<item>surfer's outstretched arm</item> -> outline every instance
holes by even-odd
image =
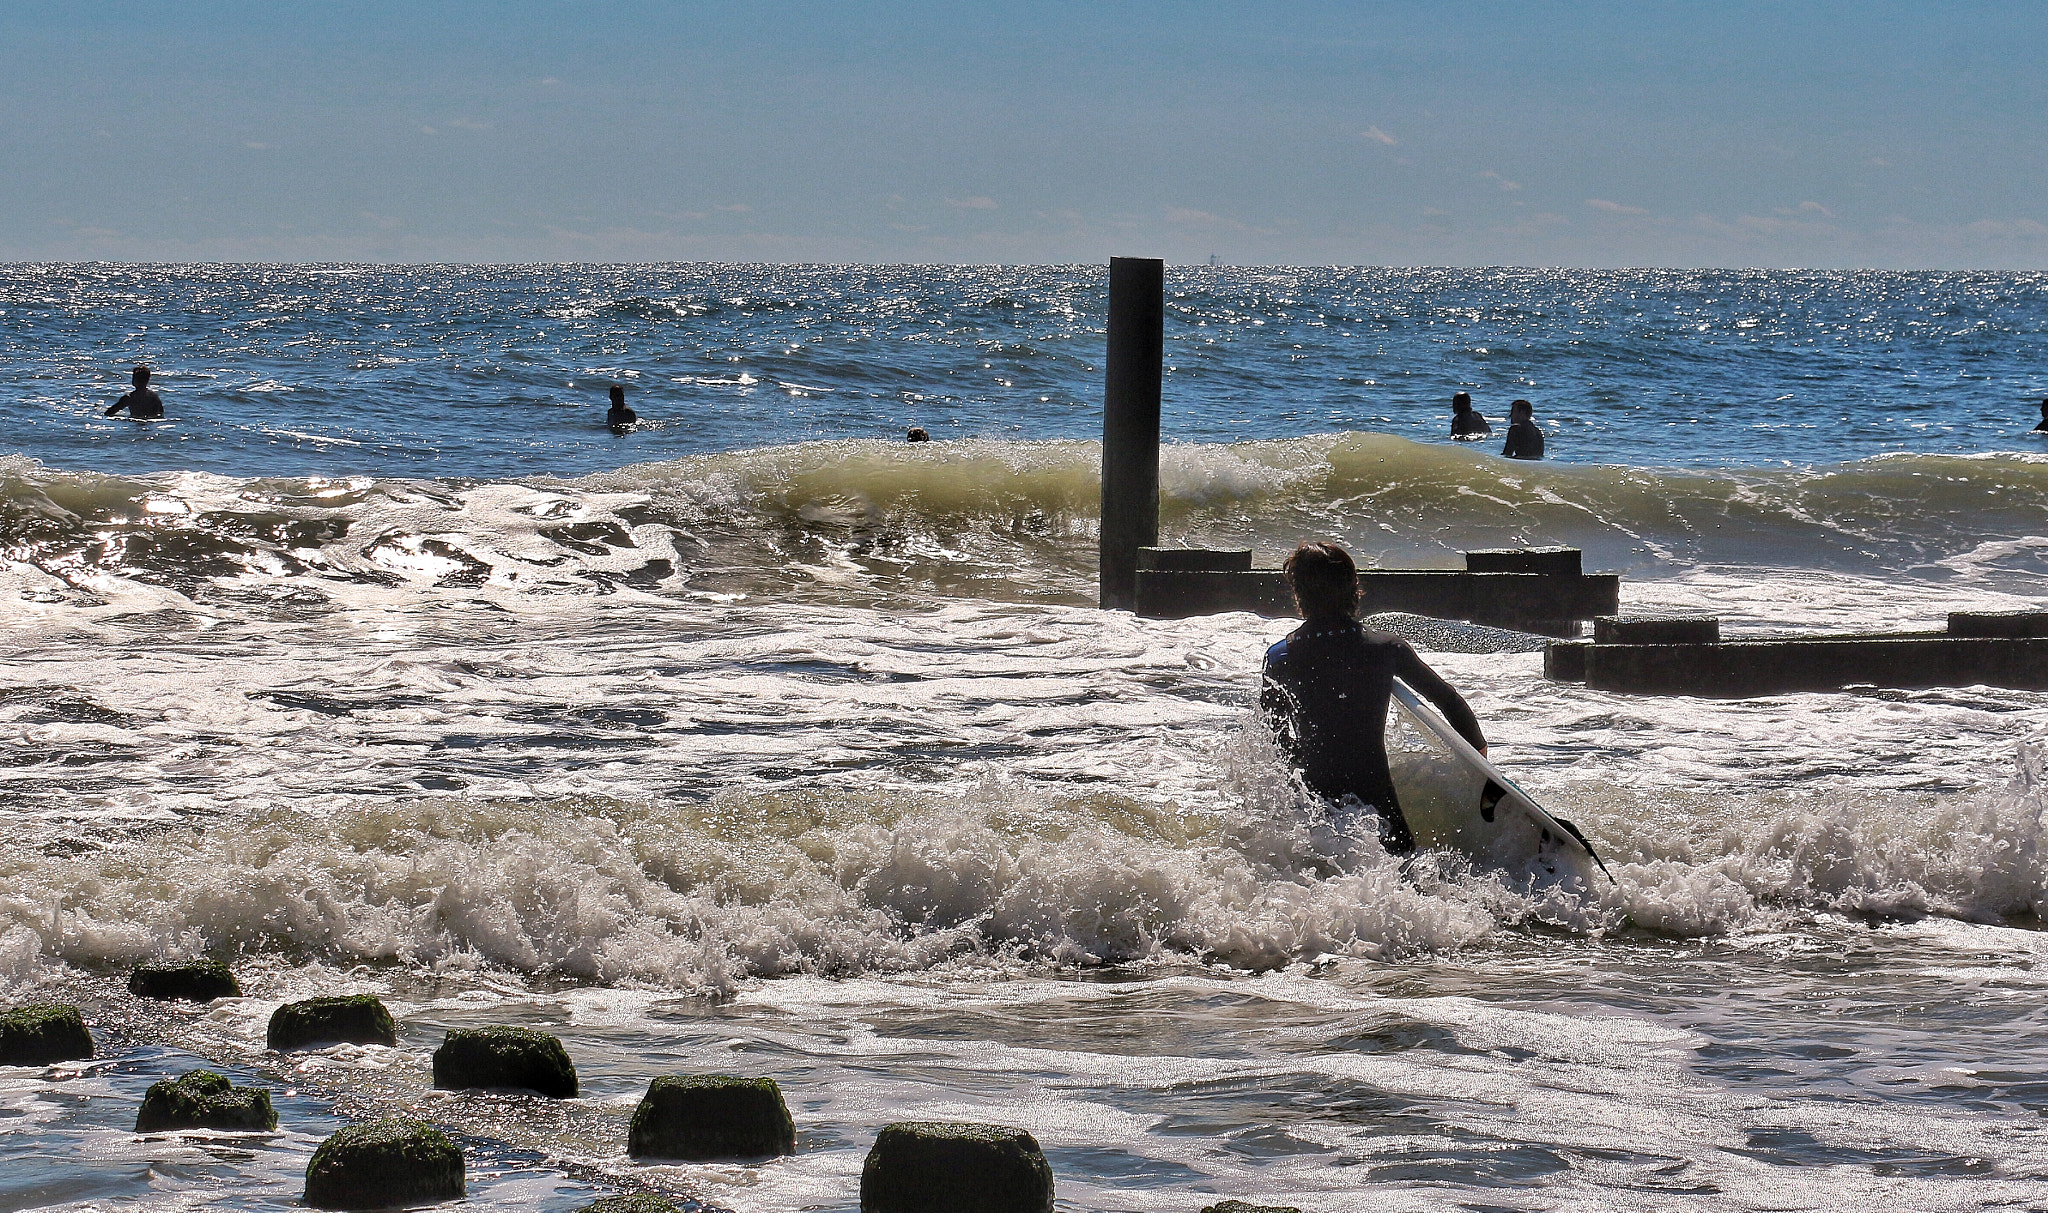
[[[1487,743],[1476,716],[1461,695],[1422,660],[1404,641],[1398,645],[1395,657],[1395,673],[1416,692],[1431,702],[1458,733],[1484,755],[1487,750]]]

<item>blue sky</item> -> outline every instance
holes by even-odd
[[[2048,265],[2048,3],[1373,3],[799,4],[751,3],[33,3],[5,0],[0,18],[0,259],[504,261],[599,260],[1085,262],[1121,254],[1253,264],[1804,266],[2033,269]]]

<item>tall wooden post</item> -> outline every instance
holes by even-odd
[[[1103,441],[1099,573],[1100,605],[1106,609],[1134,609],[1137,549],[1158,544],[1159,494],[1158,473],[1163,372],[1163,260],[1142,258],[1111,259]]]

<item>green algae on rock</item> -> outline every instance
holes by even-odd
[[[794,1123],[775,1080],[721,1075],[703,1076],[670,1075],[656,1078],[634,1112],[630,1123],[628,1153],[633,1157],[667,1158],[697,1161],[755,1157],[794,1153]]]
[[[177,1079],[158,1081],[148,1089],[137,1116],[135,1130],[140,1133],[199,1128],[226,1130],[274,1130],[278,1124],[268,1090],[233,1086],[225,1076],[203,1069],[187,1073]]]
[[[32,1003],[0,1011],[0,1065],[42,1065],[60,1061],[92,1058],[95,1054],[94,1042],[77,1007],[69,1004]]]
[[[323,1142],[313,1155],[306,1172],[305,1202],[314,1208],[350,1210],[380,1209],[458,1199],[466,1195],[462,1151],[443,1133],[425,1122],[397,1116],[343,1128]]]
[[[281,1051],[297,1049],[313,1044],[341,1043],[397,1045],[394,1020],[381,1000],[371,995],[316,997],[316,998],[285,1004],[272,1014],[267,1027],[267,1047]]]
[[[551,1098],[572,1098],[579,1092],[575,1070],[558,1037],[519,1027],[492,1026],[478,1029],[451,1029],[432,1057],[434,1087],[448,1089],[479,1088],[524,1088]]]

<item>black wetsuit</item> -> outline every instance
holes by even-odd
[[[1544,458],[1544,436],[1533,420],[1518,420],[1510,425],[1502,453],[1507,458],[1539,460]]]
[[[1266,652],[1260,703],[1283,747],[1300,769],[1309,790],[1334,803],[1350,795],[1378,810],[1382,845],[1393,854],[1407,854],[1415,845],[1389,775],[1384,738],[1392,679],[1398,677],[1438,707],[1455,730],[1482,750],[1487,745],[1476,718],[1462,698],[1399,637],[1369,629],[1351,619],[1327,619],[1308,622]]]
[[[138,387],[122,397],[105,414],[110,417],[125,409],[133,420],[163,419],[164,411],[161,400],[157,393],[147,387]]]
[[[1475,409],[1470,409],[1464,412],[1454,413],[1451,423],[1451,435],[1458,439],[1472,439],[1492,434],[1490,426],[1485,417]]]
[[[628,407],[621,405],[609,408],[606,417],[606,424],[612,429],[621,429],[636,424],[638,419],[636,413]]]

